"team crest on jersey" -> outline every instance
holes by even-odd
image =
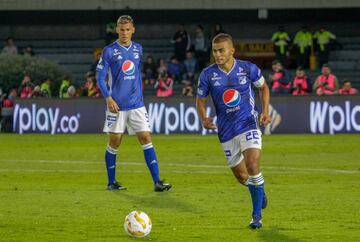
[[[247,83],[247,77],[245,76],[238,76],[239,84],[243,85]]]
[[[234,89],[227,89],[223,94],[223,101],[225,104],[227,106],[231,108],[236,106],[240,103],[241,97],[238,91]]]
[[[134,54],[134,58],[137,59],[139,59],[139,53],[137,52],[132,53]]]
[[[135,65],[131,60],[127,60],[123,62],[122,67],[122,71],[127,75],[133,75],[135,71]]]

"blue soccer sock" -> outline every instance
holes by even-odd
[[[114,149],[108,144],[106,148],[105,157],[106,166],[107,170],[108,178],[108,186],[116,181],[115,175],[116,173],[116,155],[118,150],[116,149]]]
[[[159,175],[159,171],[158,164],[155,151],[151,142],[147,144],[143,145],[142,146],[144,152],[144,156],[146,161],[146,163],[149,169],[154,183],[158,182],[160,180]]]
[[[261,212],[263,200],[264,190],[264,179],[262,175],[262,173],[260,173],[254,176],[249,176],[248,185],[249,190],[251,195],[253,207],[253,211],[252,215],[255,216],[260,216],[261,218]]]

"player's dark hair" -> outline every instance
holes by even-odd
[[[216,43],[220,43],[225,41],[229,41],[232,45],[233,44],[233,40],[231,36],[228,34],[224,33],[220,33],[218,34],[213,38],[212,42],[213,44]]]

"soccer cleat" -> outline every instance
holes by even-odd
[[[260,229],[262,226],[261,216],[257,215],[254,215],[252,218],[251,223],[250,221],[249,227],[252,229]]]
[[[157,192],[161,192],[166,191],[171,189],[172,185],[168,183],[164,183],[164,181],[159,180],[161,181],[156,182],[154,187],[154,191]]]
[[[126,190],[127,188],[123,186],[119,183],[116,181],[115,182],[109,185],[108,184],[107,190],[111,191],[112,190]]]
[[[266,196],[265,191],[263,195],[262,209],[265,209],[267,206],[268,201]]]

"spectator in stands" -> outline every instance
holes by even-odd
[[[357,89],[353,88],[351,84],[350,80],[345,80],[344,79],[342,88],[338,90],[338,94],[343,95],[354,95],[358,93]]]
[[[184,72],[185,70],[184,77],[185,79],[185,76],[190,76],[194,77],[198,71],[198,65],[197,61],[194,57],[192,52],[188,51],[186,54],[186,58],[183,63],[184,67]]]
[[[71,85],[67,90],[67,94],[68,98],[73,98],[77,97],[77,94],[75,86]]]
[[[336,76],[331,73],[331,70],[328,64],[324,64],[322,67],[322,74],[317,77],[314,83],[313,89],[316,94],[319,95],[331,95],[335,94],[339,87],[338,80]]]
[[[293,87],[292,94],[295,95],[308,95],[310,92],[310,80],[306,74],[304,69],[302,67],[298,67],[296,71],[296,75],[293,80]]]
[[[296,54],[297,66],[301,66],[305,68],[309,68],[309,61],[313,39],[312,34],[308,29],[309,28],[305,25],[304,25],[301,30],[297,32],[293,41],[294,44],[296,48]]]
[[[6,108],[10,108],[14,107],[14,100],[17,96],[17,92],[15,88],[11,88],[9,91],[9,93],[5,99],[3,101],[2,107]]]
[[[35,54],[33,50],[33,47],[31,45],[27,45],[23,50],[23,55],[26,56],[34,56]]]
[[[41,90],[40,86],[38,85],[36,86],[35,86],[33,91],[32,94],[31,98],[45,97],[44,96],[44,94]]]
[[[10,37],[8,37],[5,41],[5,45],[2,51],[2,53],[13,54],[18,54],[18,49],[16,45],[15,46],[14,38]]]
[[[172,56],[169,64],[168,62],[168,74],[176,83],[180,83],[180,82],[182,79],[183,70],[183,66],[174,55],[173,58]]]
[[[86,96],[91,97],[98,97],[102,96],[100,94],[99,86],[98,88],[96,81],[95,73],[91,71],[90,71],[85,74],[86,81],[85,85],[84,87],[86,95]]]
[[[69,76],[65,76],[65,77],[62,81],[59,92],[59,98],[69,98],[68,91],[69,86],[70,88],[70,78]]]
[[[184,28],[184,25],[181,24],[177,26],[179,27],[175,33],[171,42],[172,43],[174,44],[174,52],[177,59],[181,62],[185,59],[185,57],[186,51],[190,50],[191,42],[190,38],[188,34]]]
[[[273,34],[271,39],[274,45],[276,55],[276,59],[285,66],[286,66],[287,60],[288,45],[290,41],[290,38],[288,34],[283,26],[279,26],[278,29],[278,31]]]
[[[168,66],[166,61],[162,58],[160,58],[158,62],[157,73],[166,72],[168,71]]]
[[[316,52],[317,52],[318,64],[321,68],[324,64],[327,64],[329,60],[330,46],[332,41],[336,40],[336,36],[330,32],[325,29],[325,27],[321,27],[319,31],[315,33],[313,37],[315,41]]]
[[[50,78],[45,78],[40,87],[41,88],[42,96],[45,97],[51,98],[52,97],[51,90],[51,82]]]
[[[290,76],[287,70],[284,69],[282,65],[277,59],[272,62],[272,66],[273,72],[269,74],[269,79],[272,93],[279,93],[286,94],[290,93],[291,87],[291,83]]]
[[[195,53],[195,57],[198,61],[198,65],[201,70],[206,67],[207,62],[209,61],[209,50],[210,44],[209,39],[205,36],[204,31],[204,27],[201,25],[197,25],[195,30],[195,34],[193,40],[193,46]]]
[[[156,90],[156,93],[157,97],[168,97],[172,95],[173,91],[173,79],[169,76],[168,76],[167,72],[160,72],[159,75],[158,79],[154,86]]]
[[[25,72],[20,88],[19,86],[18,93],[20,94],[20,98],[31,98],[33,90],[33,86],[34,86],[32,82],[31,81],[30,76],[26,73]]]
[[[221,24],[219,23],[215,23],[213,27],[211,38],[211,40],[217,35],[221,33],[226,33]]]
[[[185,96],[194,96],[194,86],[193,88],[195,81],[195,76],[190,73],[188,73],[185,77],[183,81],[182,82],[184,85],[182,89],[182,94]]]
[[[150,55],[149,54],[146,58],[146,60],[143,64],[142,71],[143,77],[143,81],[145,84],[149,84],[153,85],[155,82],[157,75],[157,67],[153,57]]]

